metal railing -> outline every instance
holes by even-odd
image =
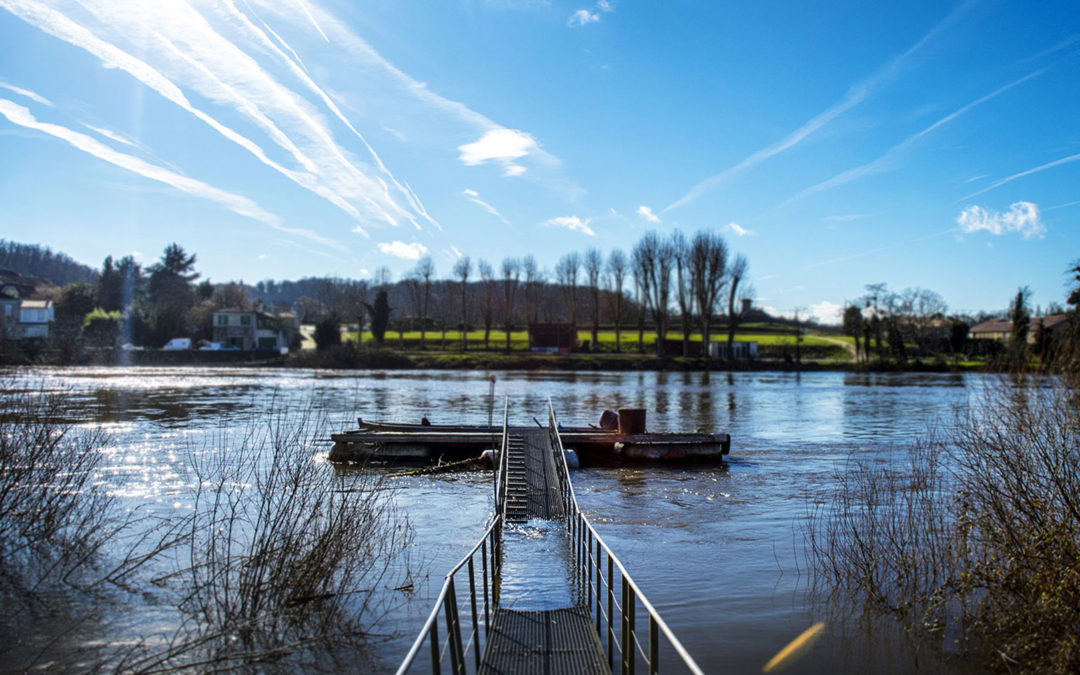
[[[600,536],[579,508],[571,481],[553,404],[549,398],[549,434],[564,504],[572,561],[579,584],[580,599],[590,610],[611,668],[615,672],[617,655],[619,672],[625,675],[635,672],[637,655],[641,656],[650,673],[659,673],[661,635],[689,671],[699,675],[703,672],[630,576],[623,565]],[[643,645],[637,623],[639,607],[647,617],[647,639]]]
[[[509,397],[507,396],[504,403],[504,413],[502,427],[502,437],[500,447],[497,454],[493,480],[494,492],[495,511],[498,516],[504,515],[506,495],[506,488],[508,465],[508,448],[509,444],[508,423],[508,411]]]
[[[481,644],[486,642],[499,598],[498,579],[501,567],[503,504],[505,498],[508,404],[504,410],[502,441],[494,480],[495,513],[480,540],[447,575],[435,604],[419,634],[398,670],[398,675],[408,672],[421,652],[425,641],[429,644],[432,673],[441,673],[443,659],[449,657],[449,672],[459,675],[467,674],[469,661],[473,662],[472,673],[479,670],[483,649]],[[456,576],[463,570],[467,571],[469,594],[464,604],[458,602]],[[479,553],[481,570],[481,589],[478,595],[475,561]],[[461,617],[465,609],[470,620],[468,632],[464,634]],[[440,642],[439,620],[444,622],[446,637]]]

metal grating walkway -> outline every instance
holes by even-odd
[[[522,523],[532,518],[557,519],[565,516],[547,429],[516,429],[509,439],[507,458],[507,493],[505,510],[507,522]]]
[[[478,673],[586,673],[590,674],[611,673],[588,609],[581,607],[528,612],[501,608],[496,614]]]

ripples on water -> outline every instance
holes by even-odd
[[[772,655],[826,611],[808,599],[798,528],[809,503],[824,499],[851,455],[882,462],[899,461],[907,444],[934,423],[948,424],[983,378],[970,375],[810,373],[513,373],[497,373],[498,420],[503,396],[510,396],[512,424],[532,424],[532,417],[544,420],[550,396],[564,425],[594,424],[604,408],[645,407],[650,430],[710,430],[732,434],[732,454],[722,467],[587,468],[574,472],[575,488],[584,511],[706,671],[757,672]],[[101,478],[128,506],[151,505],[162,510],[186,508],[193,483],[191,452],[219,453],[229,435],[253,422],[271,424],[268,410],[315,411],[336,431],[355,426],[355,418],[415,422],[425,415],[434,423],[486,423],[489,413],[488,372],[334,372],[243,369],[80,369],[31,370],[28,381],[44,381],[47,387],[68,392],[73,418],[81,424],[106,426],[112,436]],[[395,478],[397,503],[416,531],[413,559],[419,572],[411,592],[399,592],[397,607],[376,630],[398,636],[378,646],[378,661],[390,670],[404,654],[431,607],[445,574],[476,541],[492,511],[489,474]],[[927,664],[896,638],[889,622],[873,627],[828,620],[823,641],[791,672],[856,671],[905,672]],[[533,596],[515,585],[509,568],[504,595],[517,603],[557,601],[565,564],[555,555],[547,571],[552,596]],[[554,550],[550,535],[535,529],[523,533],[514,544]],[[348,487],[349,472],[341,472],[343,487]]]

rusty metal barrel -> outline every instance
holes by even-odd
[[[646,410],[642,408],[623,408],[618,410],[619,434],[640,434],[645,433],[646,427]]]

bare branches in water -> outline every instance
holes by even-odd
[[[969,411],[950,426],[911,446],[906,466],[872,466],[853,459],[830,502],[812,511],[806,528],[807,548],[818,585],[861,599],[870,607],[896,616],[911,632],[941,640],[947,623],[959,628],[961,648],[997,669],[1080,671],[1080,488],[1080,409],[1075,390],[1060,381],[1003,379],[979,395]]]
[[[43,658],[72,667],[145,672],[180,670],[264,670],[276,663],[284,669],[341,669],[340,658],[355,666],[373,636],[372,630],[397,595],[390,590],[409,578],[408,546],[412,529],[394,510],[392,493],[373,472],[359,471],[340,478],[318,455],[315,443],[328,435],[316,411],[282,404],[238,430],[221,430],[213,445],[189,449],[194,486],[185,501],[192,507],[158,519],[125,508],[105,491],[99,472],[108,437],[101,429],[72,426],[64,395],[34,390],[21,381],[0,398],[0,587],[3,599],[31,607],[44,589],[67,588],[95,601],[66,603],[71,626],[97,625],[94,647],[76,647],[56,662],[47,643],[20,668]],[[140,621],[116,629],[110,622],[118,616],[140,616],[149,601],[156,622]],[[348,491],[337,483],[348,479]]]

